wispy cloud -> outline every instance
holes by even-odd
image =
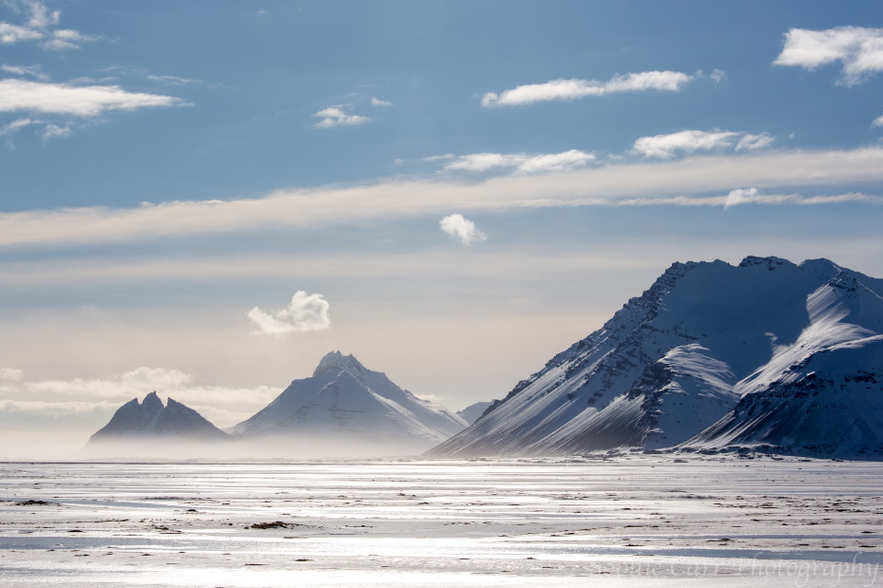
[[[878,117],[872,122],[872,127],[883,127],[883,115],[882,115]]]
[[[348,113],[343,110],[343,105],[335,105],[322,110],[314,114],[312,117],[321,119],[320,121],[311,125],[315,128],[323,129],[341,126],[352,126],[364,124],[372,120],[368,117]]]
[[[449,153],[447,154],[438,155],[425,157],[420,161],[429,162],[440,161],[454,159],[458,156]]]
[[[329,314],[330,304],[324,299],[322,294],[308,294],[304,291],[297,291],[287,306],[278,310],[265,311],[257,307],[248,312],[248,318],[254,323],[257,333],[264,334],[279,335],[296,332],[319,331],[329,329],[331,325]]]
[[[94,117],[113,110],[131,111],[142,108],[155,107],[184,106],[189,105],[177,97],[127,91],[117,86],[78,86],[30,81],[17,79],[0,79],[0,112],[30,112],[87,117]]]
[[[52,419],[74,415],[81,415],[101,411],[108,411],[118,408],[118,404],[107,401],[96,402],[82,401],[66,401],[58,402],[25,400],[0,400],[0,413],[14,413],[29,414]]]
[[[478,172],[482,172],[497,168],[514,168],[516,173],[524,174],[559,171],[563,171],[585,167],[588,162],[595,159],[595,155],[578,150],[570,150],[565,152],[553,154],[533,154],[519,153],[511,154],[485,153],[469,154],[458,157],[451,155],[436,156],[424,159],[424,161],[447,160],[452,160],[443,167],[447,170],[460,170]]]
[[[152,81],[167,85],[176,86],[181,86],[200,83],[200,80],[172,75],[162,75],[144,74],[145,78]]]
[[[614,93],[647,91],[651,90],[664,91],[680,91],[682,87],[694,79],[692,75],[671,71],[650,71],[616,76],[605,82],[594,80],[572,79],[558,79],[543,83],[523,85],[499,93],[489,92],[484,94],[480,102],[483,107],[507,106],[532,104],[538,102],[560,100],[569,101],[590,96],[601,96]]]
[[[49,81],[49,76],[43,72],[41,65],[26,66],[2,64],[0,67],[0,71],[10,74],[20,76],[31,76],[41,81]]]
[[[53,124],[47,124],[40,133],[41,141],[45,144],[52,140],[69,136],[71,134],[72,130],[70,126],[60,126]]]
[[[16,368],[0,367],[0,380],[4,380],[19,381],[23,379],[24,375],[24,371]]]
[[[35,124],[40,124],[41,121],[34,120],[25,118],[26,119],[19,119],[0,127],[0,136],[5,136],[10,135],[25,127]]]
[[[441,230],[450,236],[459,239],[463,245],[469,245],[476,241],[482,241],[487,239],[487,235],[477,229],[475,223],[467,219],[462,214],[456,213],[445,217],[439,222]]]
[[[697,151],[706,151],[724,148],[732,146],[735,139],[741,137],[736,147],[736,151],[752,151],[772,145],[773,139],[767,132],[757,135],[740,132],[686,130],[674,133],[644,137],[639,138],[635,143],[632,151],[645,157],[670,158],[679,153],[691,154]]]
[[[171,396],[208,416],[212,415],[225,416],[228,421],[220,426],[232,425],[266,404],[281,393],[281,388],[269,386],[258,386],[251,388],[231,388],[196,383],[192,375],[173,368],[140,367],[129,371],[101,378],[79,378],[30,381],[19,376],[3,388],[5,398],[0,401],[0,412],[15,413],[25,413],[52,418],[96,412],[112,412],[124,402],[134,398],[142,398],[151,391],[157,391],[161,397]],[[39,401],[31,400],[36,396],[41,397]]]
[[[5,4],[15,12],[28,18],[22,25],[16,25],[0,20],[0,44],[12,44],[24,41],[39,41],[39,46],[45,50],[58,51],[75,50],[80,48],[83,43],[100,40],[100,36],[85,34],[73,29],[65,29],[55,28],[60,24],[61,10],[50,10],[45,4],[36,0],[6,0]]]
[[[55,29],[49,37],[40,43],[41,47],[47,50],[58,51],[62,51],[79,49],[83,43],[92,42],[100,40],[100,36],[83,34],[78,31],[70,29]]]
[[[375,97],[372,97],[370,103],[371,101],[372,106],[383,107],[391,107],[394,105],[391,101],[387,101],[379,99]]]
[[[795,66],[809,70],[838,61],[842,63],[842,83],[851,86],[859,83],[872,75],[883,71],[883,29],[847,26],[823,30],[791,29],[785,34],[785,41],[783,50],[773,63],[776,65]]]
[[[626,163],[612,162],[601,166],[553,173],[498,176],[476,182],[396,178],[371,185],[276,191],[260,199],[180,201],[129,208],[90,207],[0,213],[0,247],[35,245],[122,242],[161,237],[206,235],[238,231],[351,225],[374,221],[449,214],[450,209],[462,212],[569,206],[613,205],[622,200],[644,198],[663,204],[665,198],[698,198],[710,194],[726,194],[735,187],[748,185],[766,193],[798,192],[823,186],[834,195],[851,192],[850,186],[883,182],[883,146],[837,151],[757,151],[745,154],[694,156],[680,159]],[[876,201],[877,196],[868,196],[867,202]]]
[[[735,151],[753,151],[757,149],[762,149],[770,146],[774,142],[774,138],[768,133],[765,132],[760,134],[744,134],[736,146]]]
[[[4,21],[0,21],[0,44],[13,44],[18,42],[39,39],[43,37],[42,33],[29,28],[11,24]]]

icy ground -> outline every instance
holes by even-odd
[[[0,472],[0,586],[197,586],[201,587],[420,586],[678,586],[883,586],[883,463],[764,458],[641,456],[602,458],[471,461],[384,461],[360,462],[135,464],[131,463],[3,463]]]

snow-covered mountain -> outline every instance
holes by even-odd
[[[805,453],[876,452],[883,446],[883,362],[881,356],[883,325],[883,283],[823,259],[806,261],[798,266],[784,259],[748,257],[735,267],[722,261],[675,263],[640,297],[631,299],[602,328],[551,359],[543,369],[522,381],[475,424],[429,452],[433,456],[565,454],[626,446],[650,449],[671,447],[713,449],[761,445],[773,450]]]
[[[419,398],[390,381],[385,374],[367,369],[355,357],[334,351],[322,358],[312,377],[293,381],[289,387],[266,407],[247,420],[227,430],[235,437],[255,439],[279,438],[309,442],[316,447],[316,441],[337,444],[338,454],[418,453],[450,437],[468,425],[463,419],[440,406]]]
[[[200,441],[225,440],[230,437],[204,418],[196,411],[170,398],[165,407],[155,391],[146,396],[142,404],[136,398],[120,407],[115,413],[108,424],[93,435],[89,441],[89,445],[105,442],[148,440],[161,438]]]

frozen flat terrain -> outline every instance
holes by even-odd
[[[611,458],[444,461],[135,464],[131,463],[0,463],[0,586],[21,586],[385,586],[837,586],[883,586],[883,463],[769,458],[640,456]]]

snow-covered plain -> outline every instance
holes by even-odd
[[[883,466],[878,462],[843,462],[769,457],[632,455],[604,458],[437,461],[392,460],[364,462],[239,463],[0,463],[0,584],[5,587],[28,586],[446,586],[883,586]]]

